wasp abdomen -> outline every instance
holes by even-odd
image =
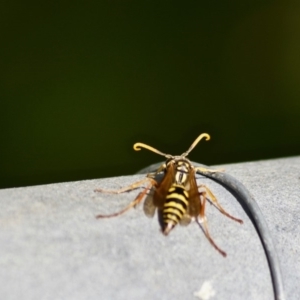
[[[163,232],[166,236],[174,226],[181,220],[187,209],[188,205],[188,197],[189,197],[188,193],[184,187],[185,186],[177,185],[173,184],[168,191],[168,193],[166,197],[166,199],[163,210],[163,221],[164,225]]]

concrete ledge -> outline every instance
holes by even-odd
[[[160,233],[157,219],[147,219],[140,206],[117,218],[96,220],[95,214],[114,212],[121,209],[137,195],[138,190],[119,195],[111,195],[92,192],[96,188],[116,188],[127,185],[145,176],[142,175],[131,176],[0,190],[0,299],[132,299],[196,299],[194,293],[198,294],[198,299],[273,299],[273,292],[266,258],[255,229],[238,203],[224,188],[206,178],[199,176],[199,180],[210,187],[226,210],[235,216],[243,219],[245,224],[241,225],[225,217],[212,206],[207,205],[207,215],[210,232],[216,243],[227,252],[227,258],[223,258],[208,242],[197,224],[193,223],[187,227],[176,227],[167,238]],[[287,299],[298,299],[300,294],[300,228],[300,157],[221,166],[229,173],[240,180],[254,196],[264,215],[271,231],[281,264]]]

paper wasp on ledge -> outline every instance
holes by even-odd
[[[139,151],[143,148],[147,149],[166,158],[166,162],[161,165],[155,172],[147,174],[147,177],[128,186],[117,190],[111,190],[95,189],[96,192],[114,193],[118,194],[135,189],[146,183],[146,186],[129,205],[120,211],[109,215],[97,215],[96,218],[107,218],[120,215],[139,204],[145,196],[144,207],[144,212],[149,217],[153,217],[157,208],[162,233],[167,236],[171,230],[179,223],[181,225],[188,225],[193,219],[200,225],[208,240],[221,255],[226,256],[225,252],[219,248],[213,240],[209,233],[205,211],[206,199],[215,205],[221,213],[235,221],[243,224],[243,221],[232,216],[224,210],[208,187],[202,184],[197,185],[195,176],[197,171],[218,172],[223,170],[212,170],[201,167],[194,167],[187,157],[188,155],[199,142],[202,138],[211,139],[207,133],[203,133],[197,138],[186,152],[179,156],[175,156],[163,153],[148,145],[141,143],[137,143],[133,145],[134,150]],[[156,177],[163,172],[163,178],[159,181]]]

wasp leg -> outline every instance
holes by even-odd
[[[166,169],[166,164],[164,163],[160,165],[158,169],[154,172],[149,173],[147,174],[147,178],[154,178],[160,173],[164,170]]]
[[[211,244],[222,256],[226,257],[227,254],[223,250],[218,247],[210,235],[208,228],[206,215],[205,214],[206,195],[206,192],[204,191],[202,192],[199,193],[199,194],[201,205],[199,216],[200,216],[200,220],[199,220],[197,215],[196,220],[197,223],[203,231],[205,235]]]
[[[204,214],[203,218],[200,213],[200,221],[197,217],[196,220],[197,224],[200,226],[204,233],[207,238],[211,244],[222,256],[226,257],[228,255],[223,250],[218,247],[210,235],[208,229],[206,216]]]
[[[217,199],[207,186],[203,185],[199,185],[198,188],[204,188],[206,193],[207,193],[209,197],[208,197],[219,210],[220,212],[229,218],[242,224],[243,222],[243,220],[233,217],[233,216],[226,212],[223,208],[219,203]]]
[[[209,169],[202,167],[196,167],[194,168],[196,172],[198,171],[206,173],[204,172],[212,173],[223,172],[226,170],[222,169],[218,169],[212,170],[214,169]]]
[[[147,177],[130,185],[126,187],[120,188],[122,189],[112,190],[107,190],[99,188],[94,190],[96,192],[111,193],[115,194],[119,194],[124,192],[133,190],[137,188],[144,183],[148,181],[148,182],[150,181],[152,185],[156,184],[156,181],[152,178]]]
[[[106,215],[97,215],[96,218],[107,218],[114,217],[120,215],[124,213],[133,207],[134,207],[139,204],[142,200],[143,198],[152,187],[154,183],[152,181],[148,186],[144,188],[144,190],[137,195],[137,196],[130,204],[120,211],[112,214]]]

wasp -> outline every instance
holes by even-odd
[[[118,216],[136,206],[145,198],[143,208],[145,215],[152,218],[157,210],[161,230],[164,235],[168,235],[173,228],[179,223],[181,225],[187,225],[194,219],[202,229],[205,235],[214,248],[225,257],[226,253],[220,248],[216,244],[209,233],[205,211],[207,200],[213,204],[222,214],[233,220],[242,224],[242,220],[234,217],[227,213],[219,203],[215,196],[207,186],[202,184],[198,185],[196,179],[196,175],[197,171],[216,172],[221,172],[224,170],[213,170],[201,167],[195,167],[187,157],[197,144],[204,138],[209,141],[211,135],[204,133],[199,135],[187,151],[178,156],[166,154],[148,145],[141,143],[135,143],[133,147],[135,151],[139,151],[143,148],[165,157],[166,161],[154,172],[147,174],[146,178],[136,182],[126,187],[116,190],[111,190],[95,189],[95,192],[100,192],[120,194],[137,188],[144,185],[143,189],[129,205],[120,211],[109,215],[97,215],[96,218],[108,218]],[[159,175],[162,175],[162,179],[158,180]]]

